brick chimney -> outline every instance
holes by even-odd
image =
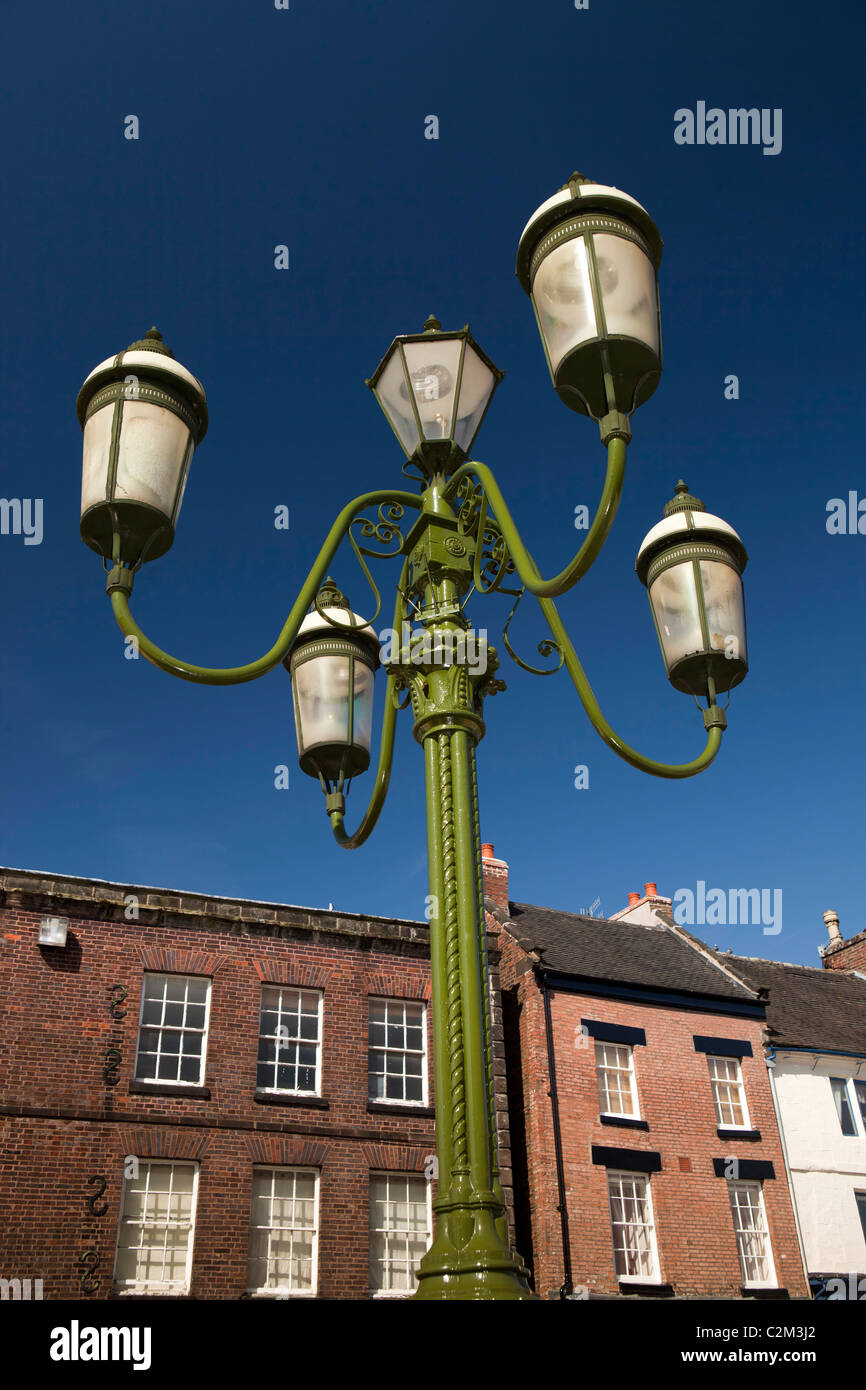
[[[491,901],[499,912],[508,915],[509,909],[508,863],[495,857],[493,844],[487,843],[481,846],[485,898]]]
[[[628,903],[626,907],[611,915],[609,919],[614,921],[624,919],[645,925],[657,922],[658,909],[668,910],[671,906],[671,899],[660,896],[656,882],[650,881],[645,883],[643,893],[632,891],[628,893]]]
[[[831,909],[823,912],[823,918],[830,941],[818,948],[825,969],[866,971],[866,930],[846,940],[842,935],[837,911]]]

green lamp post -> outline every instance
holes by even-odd
[[[506,593],[515,599],[503,632],[505,650],[520,667],[540,675],[566,668],[594,728],[612,751],[640,770],[665,778],[688,778],[711,765],[727,722],[716,696],[740,683],[747,671],[742,579],[747,554],[736,532],[678,484],[675,497],[641,546],[636,571],[647,589],[669,679],[676,688],[704,700],[705,749],[689,763],[662,764],[630,748],[605,720],[554,602],[585,575],[604,544],[621,499],[632,413],[656,389],[661,369],[657,274],[662,242],[647,212],[625,193],[576,176],[533,214],[520,239],[516,272],[533,302],[554,386],[566,405],[598,421],[608,469],[595,517],[578,552],[559,574],[545,579],[526,548],[491,470],[469,454],[501,374],[465,328],[449,334],[430,316],[422,333],[397,337],[368,382],[406,454],[402,471],[420,485],[417,491],[388,488],[363,494],[344,506],[322,546],[273,647],[257,661],[229,669],[200,667],[160,650],[138,627],[128,607],[136,571],[171,545],[192,451],[208,424],[203,387],[168,351],[156,330],[90,374],[78,400],[84,440],[81,536],[102,554],[115,621],[148,661],[180,679],[215,685],[247,682],[283,663],[290,673],[301,769],[319,781],[335,840],[346,850],[362,845],[375,825],[387,795],[398,712],[411,705],[415,738],[423,749],[426,785],[438,1180],[434,1242],[419,1266],[416,1299],[443,1300],[531,1299],[528,1270],[509,1243],[498,1163],[476,760],[486,697],[504,689],[496,649],[473,638],[464,609],[470,594]],[[381,663],[386,675],[377,769],[369,803],[354,833],[345,828],[346,789],[370,764],[374,674]],[[516,655],[509,636],[511,618],[526,592],[535,598],[551,632],[538,651],[555,664],[539,669]],[[372,617],[355,615],[327,574],[339,545],[347,538],[376,600]],[[381,600],[365,557],[400,561],[392,627],[376,637]]]

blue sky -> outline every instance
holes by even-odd
[[[703,747],[703,726],[691,700],[668,686],[633,557],[680,476],[744,537],[751,674],[733,696],[722,754],[708,774],[681,784],[646,778],[609,753],[590,727],[565,673],[544,681],[507,666],[508,691],[490,701],[480,755],[482,834],[510,864],[513,899],[612,914],[648,879],[670,896],[681,886],[782,890],[783,931],[765,936],[760,925],[694,928],[735,952],[817,964],[823,908],[837,906],[846,936],[862,929],[866,535],[827,535],[826,501],[865,488],[858,400],[862,370],[862,10],[857,4],[641,3],[635,0],[508,2],[377,3],[176,3],[62,5],[53,1],[4,16],[3,167],[2,496],[44,499],[43,544],[0,535],[4,628],[0,677],[3,754],[1,863],[77,875],[420,918],[427,890],[422,757],[403,716],[389,801],[372,839],[351,855],[332,844],[318,787],[297,770],[288,675],[280,668],[254,684],[218,690],[171,680],[144,662],[125,661],[97,559],[78,539],[81,440],[73,403],[86,373],[155,324],[208,390],[211,430],[194,460],[173,551],[138,575],[132,611],[154,641],[200,664],[244,663],[269,648],[331,521],[347,499],[368,488],[403,485],[400,450],[365,383],[395,333],[417,331],[431,311],[450,329],[467,322],[505,375],[474,452],[494,468],[524,536],[547,574],[560,570],[575,548],[574,506],[596,503],[605,464],[595,425],[565,409],[552,390],[529,303],[513,274],[517,240],[528,215],[576,169],[629,191],[651,211],[666,242],[660,280],[666,369],[658,393],[636,414],[623,504],[602,558],[560,606],[610,722],[629,742],[663,760],[684,761]],[[674,112],[697,105],[782,109],[783,149],[675,144]],[[496,644],[506,611],[496,600],[472,600],[471,618]],[[363,609],[363,580],[347,557],[334,574]],[[526,603],[518,633],[529,654],[545,631]],[[366,805],[370,776],[352,788],[350,825]],[[290,247],[290,270],[274,270],[274,245]],[[292,767],[290,789],[274,789],[274,766]],[[275,506],[290,507],[290,531],[274,530]],[[574,790],[574,765],[589,766],[589,789]],[[139,116],[140,139],[123,139],[126,115]],[[724,399],[727,374],[739,376],[740,399]],[[423,138],[427,115],[439,116],[439,140]]]

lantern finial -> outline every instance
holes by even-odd
[[[663,516],[667,517],[678,512],[687,510],[704,512],[706,508],[701,500],[689,494],[688,486],[681,478],[675,486],[675,496],[665,505]]]
[[[431,314],[428,317],[424,324],[424,331],[428,333],[436,332],[441,330],[441,323],[436,316]]]
[[[139,350],[150,350],[173,358],[174,354],[168,346],[163,342],[162,335],[156,326],[152,326],[142,338],[130,344],[126,351]]]
[[[332,578],[328,576],[321,586],[315,599],[311,605],[309,612],[315,612],[324,608],[342,608],[350,611],[350,605],[348,601],[336,585]]]

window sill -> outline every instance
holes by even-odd
[[[668,1283],[644,1282],[624,1280],[618,1280],[618,1287],[621,1295],[635,1295],[655,1297],[673,1297],[673,1286]]]
[[[367,1100],[367,1113],[376,1113],[405,1116],[413,1116],[425,1118],[434,1118],[435,1114],[434,1107],[424,1105],[420,1103],[399,1103],[391,1101],[383,1101]]]
[[[789,1300],[790,1296],[786,1288],[773,1286],[741,1286],[741,1296],[745,1298],[772,1300]]]
[[[760,1141],[762,1136],[760,1131],[756,1129],[744,1129],[733,1127],[718,1126],[717,1129],[717,1134],[720,1139],[735,1139],[750,1142]]]
[[[276,1092],[255,1091],[254,1096],[255,1103],[322,1109],[330,1109],[330,1102],[321,1096],[309,1095],[284,1094]]]
[[[209,1100],[211,1095],[210,1087],[199,1085],[175,1085],[156,1082],[149,1082],[131,1081],[129,1087],[130,1094],[174,1097]]]
[[[618,1116],[602,1114],[599,1117],[599,1122],[604,1125],[608,1125],[624,1127],[637,1130],[648,1131],[649,1127],[648,1122],[642,1119],[624,1116]]]

